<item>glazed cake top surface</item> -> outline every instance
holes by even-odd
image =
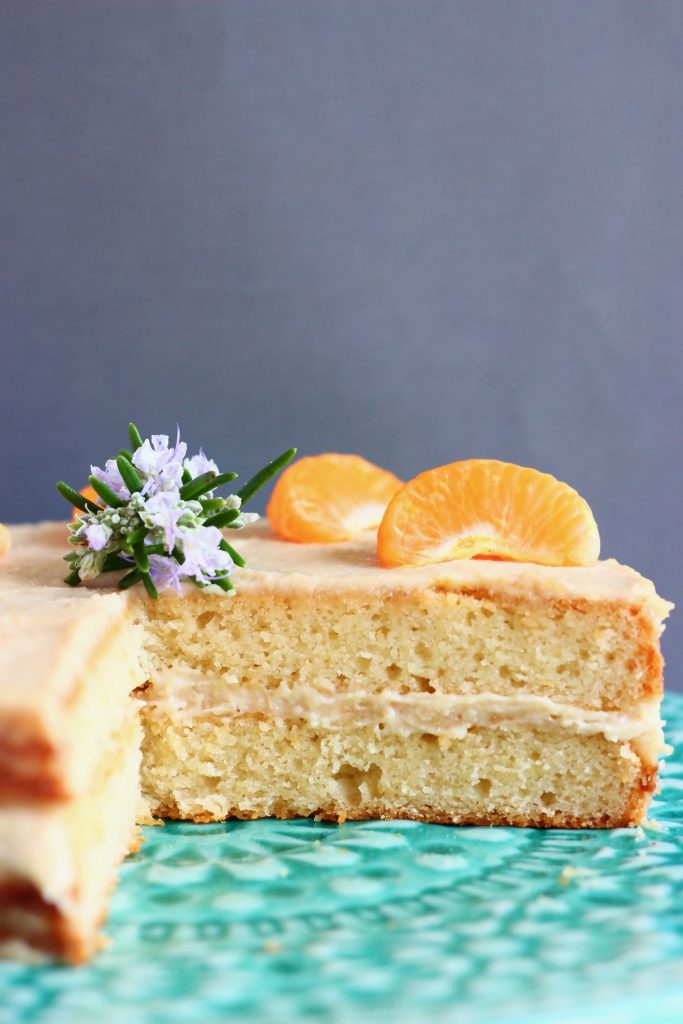
[[[476,590],[519,597],[627,603],[645,606],[656,619],[663,620],[673,606],[658,596],[651,581],[611,558],[588,567],[550,567],[533,564],[488,560],[457,560],[416,568],[383,568],[377,563],[375,532],[367,533],[352,541],[332,544],[301,544],[280,540],[263,520],[230,536],[247,562],[247,568],[233,570],[238,593],[228,600],[238,599],[240,591],[251,592],[282,590],[309,593],[318,591],[401,593],[427,589],[446,590]],[[69,588],[62,582],[67,568],[61,557],[68,550],[66,525],[60,522],[11,527],[12,549],[0,561],[0,612],[2,616],[48,603],[54,611],[65,602],[78,602],[109,594],[121,600],[127,597],[113,588],[117,574],[102,575],[86,587]]]
[[[75,679],[93,651],[125,615],[127,596],[110,590],[95,592],[84,587],[70,588],[63,583],[66,530],[64,523],[11,528],[12,548],[0,560],[0,713],[46,701],[58,703],[68,698]]]

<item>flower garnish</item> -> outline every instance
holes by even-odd
[[[219,498],[214,491],[236,479],[237,473],[219,473],[216,463],[201,451],[188,459],[187,446],[178,436],[172,446],[167,435],[154,435],[144,441],[133,423],[129,425],[130,449],[122,449],[116,458],[107,460],[103,469],[92,465],[89,485],[99,498],[95,503],[60,480],[56,488],[81,514],[70,526],[69,543],[76,548],[64,557],[72,569],[64,581],[74,587],[105,572],[128,570],[117,585],[123,590],[141,582],[151,597],[158,598],[159,591],[171,588],[180,593],[180,583],[186,579],[201,588],[215,586],[227,594],[235,588],[230,576],[233,566],[244,566],[244,560],[222,535],[221,528],[238,529],[258,519],[259,515],[242,511],[247,501],[294,457],[296,449],[290,448],[258,472],[238,492]]]

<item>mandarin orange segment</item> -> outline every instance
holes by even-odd
[[[98,495],[90,485],[88,485],[81,489],[79,493],[88,500],[98,504],[99,501]],[[78,509],[74,508],[72,512],[72,516],[71,518],[72,522],[76,522],[83,513]]]
[[[484,558],[531,562],[553,566],[590,565],[598,559],[600,546],[598,529],[589,506],[574,489],[549,474],[494,460],[475,459],[454,463],[424,472],[403,486],[389,503],[378,530],[378,559],[383,566],[417,566],[455,559]]]
[[[289,466],[279,478],[267,507],[267,516],[273,530],[287,540],[312,543],[329,543],[348,540],[365,530],[377,527],[391,498],[403,484],[397,477],[357,455],[328,453],[316,456],[305,457]]]

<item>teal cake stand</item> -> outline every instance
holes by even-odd
[[[575,1022],[681,1024],[683,1015],[683,698],[670,696],[665,703],[668,740],[678,748],[665,767],[662,792],[654,802],[647,828],[574,832],[437,826],[403,822],[365,822],[337,826],[308,820],[239,822],[201,826],[177,824],[145,829],[145,845],[124,866],[107,928],[110,944],[91,966],[85,968],[0,966],[0,1023],[5,1024],[166,1024],[177,1021],[285,1022],[289,1021],[494,1022]]]

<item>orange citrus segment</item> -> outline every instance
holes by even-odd
[[[397,477],[359,456],[343,454],[324,454],[303,458],[289,466],[279,478],[267,507],[267,516],[273,530],[284,538],[293,541],[313,543],[327,543],[348,540],[365,530],[377,527],[391,498],[403,484]]]
[[[97,503],[99,499],[97,494],[91,486],[87,485],[78,492],[88,500]],[[72,512],[72,522],[76,522],[83,513],[75,507]]]
[[[389,503],[378,530],[378,558],[383,566],[417,566],[455,559],[484,558],[531,562],[557,566],[593,564],[599,556],[600,544],[598,529],[588,504],[574,489],[546,473],[494,460],[475,459],[454,463],[422,473],[402,487]]]

